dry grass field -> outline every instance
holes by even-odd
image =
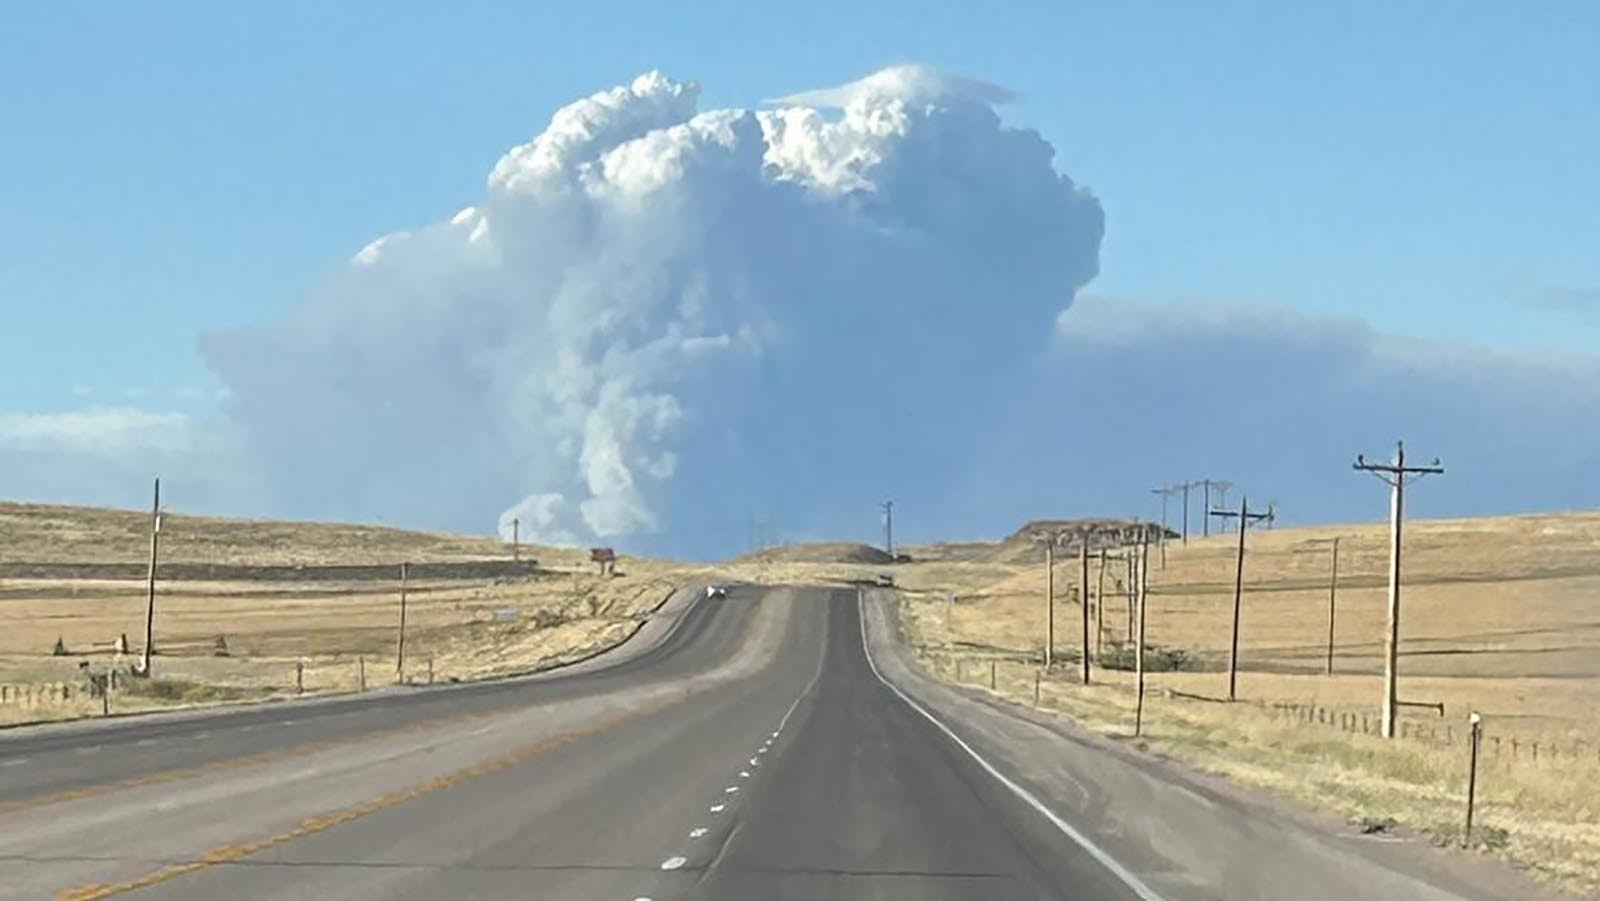
[[[538,567],[489,578],[472,574],[473,565],[510,558],[510,549],[493,539],[342,525],[243,521],[169,515],[162,521],[161,566],[201,564],[219,566],[217,579],[158,580],[155,680],[120,679],[110,705],[118,711],[356,689],[363,669],[369,687],[395,682],[399,563],[456,565],[440,577],[407,580],[407,680],[469,679],[536,669],[589,654],[624,639],[653,607],[698,572],[693,567],[629,557],[619,561],[617,577],[597,575],[585,551],[524,546],[521,556],[538,560]],[[85,673],[130,666],[134,656],[116,653],[119,636],[126,635],[135,656],[142,642],[145,590],[143,578],[101,578],[96,566],[144,563],[148,553],[148,515],[134,512],[0,503],[0,723],[82,716],[100,712],[101,701],[88,695]],[[315,567],[378,566],[383,577],[328,578]],[[307,578],[261,578],[247,567],[310,566]],[[58,566],[48,577],[7,575],[40,564]],[[52,654],[58,638],[68,653]]]
[[[1569,891],[1600,893],[1600,513],[1408,522],[1405,542],[1400,694],[1403,700],[1445,704],[1445,717],[1424,708],[1405,708],[1400,741],[1377,738],[1385,615],[1387,526],[1381,523],[1251,532],[1247,540],[1237,704],[1208,700],[1226,698],[1235,544],[1232,534],[1168,544],[1166,565],[1151,551],[1147,640],[1184,669],[1150,674],[1144,743],[1149,749],[1371,824],[1391,819],[1445,842],[1459,841],[1464,802],[1467,715],[1476,709],[1486,721],[1478,842]],[[990,562],[969,548],[960,554],[896,569],[904,620],[929,669],[952,679],[988,685],[992,658],[997,691],[1031,703],[1045,632],[1043,560]],[[1097,685],[1081,686],[1074,663],[1066,662],[1041,681],[1041,701],[1110,736],[1131,736],[1133,699],[1131,673],[1097,669]],[[1080,559],[1057,561],[1057,653],[1081,660]],[[1112,559],[1106,579],[1105,633],[1091,640],[1110,661],[1128,634],[1122,565]],[[1325,675],[1332,538],[1340,538],[1333,675]],[[1091,558],[1090,597],[1099,589],[1099,559]]]
[[[1386,605],[1387,523],[1250,531],[1247,541],[1237,704],[1226,699],[1236,533],[1169,543],[1164,567],[1158,550],[1151,550],[1147,631],[1153,660],[1181,661],[1182,669],[1149,673],[1143,735],[1133,739],[1133,674],[1094,665],[1094,685],[1079,683],[1081,561],[1075,556],[1055,564],[1057,668],[1039,678],[1046,623],[1043,554],[1017,545],[968,542],[905,548],[915,562],[891,567],[772,554],[734,567],[738,577],[760,582],[851,581],[893,571],[907,633],[928,672],[988,689],[1023,703],[1038,703],[1104,735],[1324,810],[1381,832],[1392,822],[1446,844],[1460,843],[1464,809],[1467,715],[1476,709],[1486,722],[1474,847],[1526,868],[1554,886],[1582,895],[1600,894],[1600,512],[1458,520],[1416,520],[1407,523],[1400,667],[1402,700],[1445,704],[1445,716],[1420,708],[1403,709],[1403,739],[1377,737]],[[1105,579],[1104,633],[1090,639],[1105,663],[1126,658],[1128,608],[1123,567],[1113,550]],[[1325,675],[1331,544],[1340,538],[1333,675]],[[1099,592],[1099,557],[1090,558],[1090,599]]]

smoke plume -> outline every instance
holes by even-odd
[[[806,510],[788,529],[826,531],[888,491],[925,489],[975,446],[973,410],[1023,377],[1021,360],[1047,346],[1053,321],[1096,272],[1104,216],[1096,199],[1053,167],[1053,148],[1034,131],[1005,126],[994,108],[1010,94],[985,83],[904,65],[840,88],[796,94],[758,109],[698,110],[699,86],[654,73],[567,105],[530,142],[510,149],[489,173],[482,198],[436,223],[374,239],[333,276],[267,323],[206,337],[202,351],[230,392],[227,413],[251,465],[296,513],[477,529],[518,519],[525,537],[566,542],[620,538],[629,546],[693,552],[734,547],[750,512]]]

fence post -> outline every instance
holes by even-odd
[[[997,689],[997,661],[991,658],[990,663],[990,671],[989,686],[992,691]]]
[[[303,684],[304,660],[296,660],[296,675],[295,690],[297,695],[303,694],[304,689]]]
[[[1463,847],[1470,847],[1475,798],[1476,772],[1481,734],[1481,717],[1475,710],[1469,717],[1470,732],[1469,745],[1469,779]]]
[[[430,685],[434,684],[434,657],[430,654],[428,658],[428,684]]]
[[[366,689],[366,685],[364,659],[364,655],[358,655],[358,692],[364,692]]]
[[[1041,698],[1041,675],[1040,671],[1036,670],[1034,675],[1033,698],[1033,704],[1036,709],[1040,706]]]

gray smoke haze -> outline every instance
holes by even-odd
[[[1159,516],[1160,504],[1147,490],[1159,484],[1209,477],[1231,479],[1257,503],[1276,500],[1286,524],[1376,520],[1388,515],[1384,486],[1350,468],[1356,453],[1387,459],[1399,438],[1417,458],[1442,457],[1447,471],[1406,496],[1409,511],[1420,516],[1458,516],[1600,507],[1600,355],[1489,348],[1384,335],[1357,318],[1310,315],[1270,303],[1158,302],[1087,294],[1060,318],[1053,341],[1011,406],[998,410],[975,462],[925,516],[937,522],[963,522],[962,534],[1005,535],[1024,511],[1070,510]],[[1048,474],[1019,478],[1001,462],[1049,459]],[[1021,416],[1023,410],[1049,410],[1047,415]],[[1200,528],[1197,497],[1192,527]]]
[[[658,546],[682,551],[727,547],[749,511],[785,507],[858,506],[916,473],[961,460],[972,409],[1007,386],[1077,290],[1095,275],[1104,219],[1097,200],[1053,168],[1053,148],[1034,131],[1005,127],[992,105],[1009,96],[999,88],[917,67],[896,67],[839,89],[800,95],[763,110],[697,110],[698,85],[650,73],[562,108],[531,142],[511,149],[491,171],[482,200],[430,226],[382,237],[357,253],[344,270],[266,324],[208,337],[203,353],[233,395],[227,411],[258,471],[302,514],[386,518],[471,529],[519,516],[525,533],[543,541],[666,535]]]

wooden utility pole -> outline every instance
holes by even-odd
[[[1463,847],[1470,847],[1474,813],[1476,781],[1476,775],[1482,731],[1481,716],[1474,710],[1469,717],[1469,777]]]
[[[895,559],[892,528],[893,500],[886,500],[881,505],[883,512],[885,536],[885,548],[891,562]]]
[[[1437,458],[1428,466],[1406,466],[1403,442],[1398,442],[1394,462],[1387,464],[1369,463],[1359,454],[1353,468],[1372,473],[1391,487],[1390,512],[1390,559],[1388,593],[1388,628],[1385,647],[1385,690],[1382,712],[1382,731],[1385,738],[1395,738],[1398,705],[1397,682],[1397,666],[1400,608],[1400,583],[1404,489],[1409,478],[1413,480],[1429,474],[1441,474],[1445,471]]]
[[[1045,597],[1046,619],[1046,637],[1044,649],[1044,666],[1047,671],[1053,666],[1054,632],[1054,541],[1053,536],[1045,543],[1046,563],[1046,590]]]
[[[1136,704],[1135,737],[1142,735],[1142,718],[1145,690],[1145,659],[1147,612],[1147,585],[1143,574],[1148,564],[1148,535],[1141,537],[1139,556],[1133,566],[1140,571],[1138,595],[1137,638],[1135,654],[1136,688]],[[1130,552],[1130,559],[1135,559]]]
[[[1103,546],[1099,552],[1099,564],[1096,594],[1096,639],[1095,643],[1097,655],[1102,651],[1105,627],[1104,618],[1106,602],[1104,592],[1105,576],[1107,561],[1107,551]]]
[[[1169,485],[1164,485],[1158,488],[1150,489],[1151,493],[1160,495],[1162,504],[1161,531],[1158,535],[1158,545],[1160,556],[1160,565],[1164,568],[1166,564],[1166,538],[1168,530],[1168,501],[1171,496],[1179,493],[1183,490],[1181,486]],[[1185,517],[1187,517],[1187,511],[1185,507]]]
[[[1137,559],[1133,546],[1129,546],[1124,556],[1125,580],[1125,594],[1127,602],[1128,618],[1128,641],[1132,642],[1135,636],[1136,596],[1135,574]]]
[[[1237,517],[1239,522],[1236,561],[1236,571],[1232,618],[1232,631],[1229,662],[1229,678],[1228,701],[1236,701],[1236,695],[1243,577],[1246,529],[1250,521],[1265,518],[1266,514],[1251,512],[1248,508],[1247,497],[1242,497],[1239,511],[1210,511],[1209,515],[1224,518]]]
[[[1331,676],[1333,672],[1335,625],[1336,593],[1337,588],[1338,570],[1339,537],[1335,536],[1332,541],[1332,549],[1331,572],[1329,586],[1328,615],[1328,633],[1325,674]]]
[[[1190,490],[1198,483],[1186,482],[1180,486],[1182,494],[1182,509],[1181,544],[1187,546],[1187,532],[1189,524],[1189,496]]]
[[[160,480],[158,476],[154,481],[154,495],[151,520],[150,549],[147,576],[147,605],[145,621],[145,638],[141,656],[140,671],[141,676],[150,677],[152,672],[153,634],[153,621],[156,592],[155,586],[161,524],[160,493]]]
[[[404,671],[406,619],[407,609],[407,588],[408,564],[403,561],[400,565],[399,601],[399,620],[397,636],[397,658],[396,681],[401,684],[405,682]]]
[[[1203,488],[1204,496],[1204,509],[1208,511],[1212,509],[1211,501],[1212,495],[1212,489],[1216,489],[1219,496],[1218,507],[1225,507],[1225,494],[1233,486],[1233,482],[1207,478],[1194,484]],[[1203,518],[1203,535],[1209,536],[1209,518]]]
[[[1082,676],[1083,684],[1088,685],[1091,681],[1090,613],[1088,535],[1090,534],[1086,531],[1080,535],[1080,554],[1081,574],[1080,589],[1082,632]]]

